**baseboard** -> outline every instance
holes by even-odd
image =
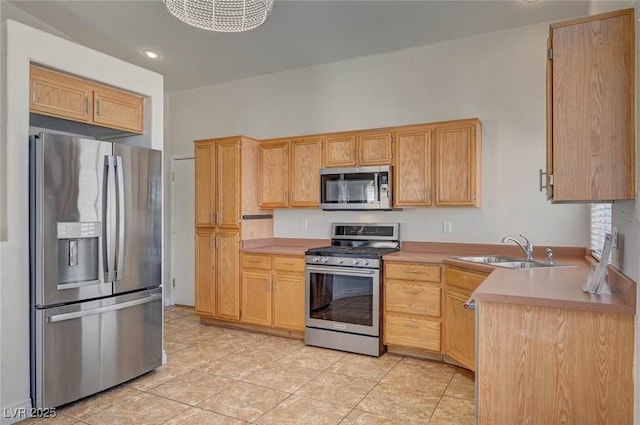
[[[31,398],[26,400],[9,406],[3,406],[2,411],[0,417],[0,425],[8,425],[13,424],[31,417],[33,412],[32,407]]]

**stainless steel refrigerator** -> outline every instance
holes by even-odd
[[[67,403],[117,385],[160,366],[162,361],[161,217],[162,199],[161,152],[140,147],[55,134],[42,133],[30,137],[30,252],[31,336],[31,390],[34,408],[50,408]]]

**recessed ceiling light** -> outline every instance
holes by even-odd
[[[142,51],[145,55],[146,56],[151,59],[157,59],[161,56],[160,55],[157,51],[150,49],[143,49]]]
[[[523,0],[527,3],[533,3],[539,1],[537,0]]]

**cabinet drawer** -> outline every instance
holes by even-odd
[[[426,315],[438,317],[441,315],[441,289],[438,284],[428,283],[420,283],[416,284],[405,281],[399,281],[390,279],[385,282],[385,310],[389,311],[420,315]]]
[[[452,286],[471,291],[473,291],[485,280],[489,273],[485,273],[468,270],[459,269],[448,266],[447,265],[445,274],[447,286]]]
[[[401,317],[390,314],[385,315],[385,344],[389,344],[422,349],[438,352],[440,351],[440,337],[441,333],[440,329],[441,325],[439,321],[426,320]]]
[[[305,263],[304,258],[292,257],[274,257],[274,269],[280,271],[304,272],[305,268]]]
[[[242,258],[242,268],[262,269],[266,269],[270,270],[272,265],[271,256],[267,255],[262,255],[244,254]]]
[[[417,281],[440,282],[441,280],[441,267],[438,265],[414,263],[385,263],[385,270],[384,274],[385,278],[391,278],[411,280]]]

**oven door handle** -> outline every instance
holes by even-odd
[[[321,267],[307,266],[307,270],[311,272],[328,273],[334,274],[353,275],[374,275],[377,270],[365,269],[356,269],[336,267],[326,266]]]

